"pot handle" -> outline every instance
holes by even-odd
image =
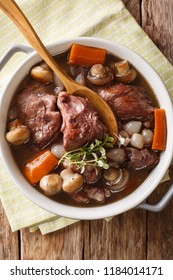
[[[137,208],[143,209],[154,212],[159,212],[163,210],[167,205],[173,196],[173,183],[171,186],[160,201],[156,204],[155,205],[149,204],[145,202],[144,202],[138,205]]]
[[[8,49],[3,56],[0,61],[0,72],[6,64],[10,59],[16,52],[23,52],[28,54],[32,52],[33,50],[33,48],[27,46],[21,45],[20,45],[17,44],[13,46]]]

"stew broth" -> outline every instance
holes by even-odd
[[[104,201],[100,202],[103,204],[111,203],[120,199],[128,195],[136,189],[148,176],[152,172],[152,168],[140,168],[135,169],[130,167],[125,163],[125,167],[129,173],[129,179],[127,184],[125,188],[120,191],[113,191],[110,197],[106,197]],[[11,150],[14,158],[20,170],[23,170],[24,167],[29,158],[38,153],[39,149],[33,145],[33,144],[30,140],[25,143],[21,145],[17,146],[10,145]],[[68,59],[69,51],[54,57],[60,66],[66,71],[68,75],[74,78],[73,71],[86,73],[88,70],[88,68],[80,66],[72,66],[67,63]],[[159,105],[155,95],[143,76],[137,71],[137,78],[130,84],[137,86],[144,87],[148,95],[152,102],[152,107],[159,107]],[[76,200],[74,200],[72,195],[63,191],[61,191],[54,195],[49,196],[52,200],[57,201],[63,204],[76,205]],[[30,87],[30,84],[40,85],[39,81],[34,81],[29,74],[26,78],[20,85],[12,101],[11,106],[9,112],[9,116],[11,115],[11,112],[15,106],[15,96],[20,92],[27,87]],[[112,67],[114,63],[121,60],[120,58],[107,53],[105,65]],[[87,203],[77,203],[82,207],[86,207],[99,206],[100,204],[97,200],[92,199]],[[104,181],[102,175],[98,180],[91,185],[91,187],[98,187],[102,189],[105,186],[103,182]],[[53,82],[44,85],[46,92],[52,94],[56,86]],[[86,85],[94,90],[98,86],[92,85],[86,78]],[[51,149],[52,145],[58,142],[59,140],[55,140],[45,147]],[[60,174],[62,166],[55,168],[54,172]],[[36,185],[32,186],[39,191],[44,193],[37,183]],[[63,139],[63,133],[61,132],[58,139]],[[121,126],[125,123],[123,119]],[[8,122],[8,124],[11,120],[10,116]],[[122,121],[118,119],[119,123]],[[155,151],[159,154],[161,152]],[[124,162],[120,165],[123,166]]]

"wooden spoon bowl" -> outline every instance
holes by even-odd
[[[10,17],[15,24],[22,33],[27,40],[54,72],[61,80],[65,87],[67,92],[83,97],[87,98],[94,108],[98,113],[102,121],[108,129],[110,134],[116,142],[117,137],[118,129],[117,121],[113,112],[107,103],[96,93],[90,89],[84,86],[77,83],[66,74],[56,62],[45,47],[35,31],[30,23],[26,17],[17,5],[13,0],[0,0],[0,9],[9,17]]]

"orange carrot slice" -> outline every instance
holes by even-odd
[[[155,109],[154,114],[155,125],[154,129],[154,133],[152,147],[153,150],[161,150],[161,151],[165,150],[166,146],[166,117],[165,110],[163,109]]]
[[[104,64],[106,56],[106,50],[104,49],[91,47],[79,45],[77,44],[73,44],[71,48],[69,57],[68,62],[70,64],[74,65],[74,64],[78,65],[87,66],[91,66],[95,64]]]
[[[25,176],[31,184],[34,184],[40,181],[42,177],[46,175],[58,164],[58,159],[50,152],[51,151],[46,149],[38,153],[29,160],[26,164],[23,170]]]

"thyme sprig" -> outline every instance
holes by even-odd
[[[107,163],[106,151],[105,148],[109,148],[114,146],[113,145],[114,138],[111,137],[105,133],[103,141],[97,139],[92,143],[88,143],[81,147],[77,149],[68,152],[63,155],[59,161],[59,164],[64,162],[66,159],[68,162],[69,167],[73,164],[75,164],[77,169],[80,169],[80,173],[83,173],[85,169],[86,165],[87,165],[95,167],[93,168],[100,167],[104,169],[108,169],[110,167]]]

